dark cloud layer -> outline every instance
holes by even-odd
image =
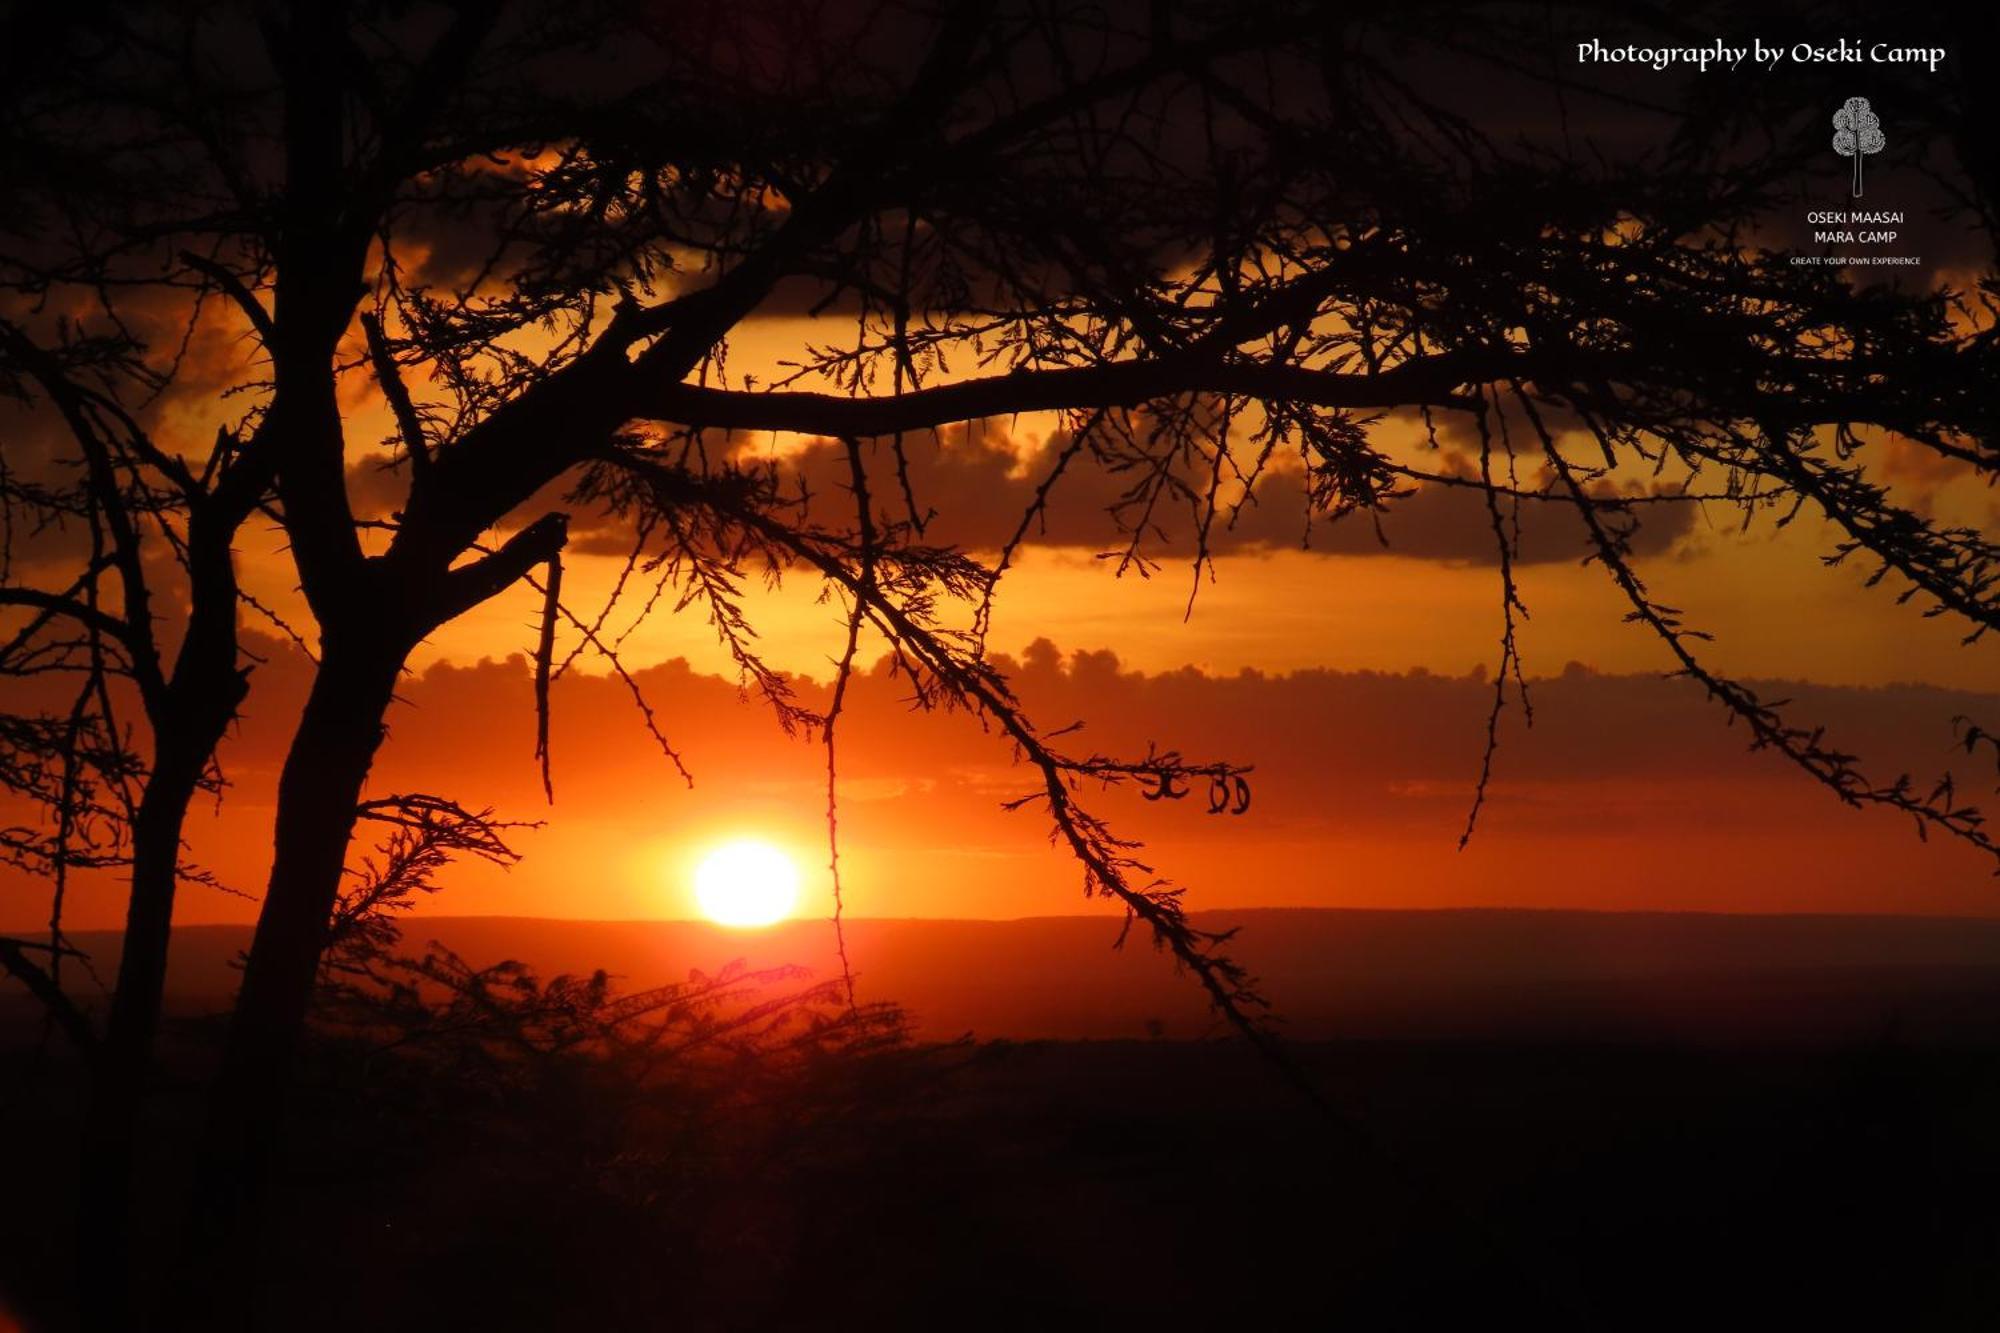
[[[1498,547],[1487,502],[1455,455],[1443,451],[1426,468],[1468,484],[1409,483],[1378,510],[1357,510],[1336,521],[1312,508],[1296,468],[1275,467],[1260,479],[1249,501],[1220,507],[1210,523],[1208,547],[1217,556],[1289,549],[1344,556],[1394,555],[1464,565],[1497,564]],[[903,479],[926,522],[923,541],[995,552],[1021,529],[1067,438],[1060,434],[1031,452],[1024,466],[1003,435],[973,429],[906,439],[901,473],[889,441],[863,446],[879,522],[908,519]],[[1143,515],[1130,494],[1140,475],[1108,468],[1082,453],[1066,466],[1024,534],[1028,545],[1094,552],[1122,551]],[[851,526],[855,520],[845,447],[830,441],[815,441],[774,463],[792,489],[804,488],[813,520],[832,526]],[[1572,562],[1589,554],[1588,534],[1571,506],[1558,500],[1525,500],[1516,507],[1502,498],[1503,520],[1511,532],[1518,526],[1518,561],[1526,564]],[[1168,494],[1145,518],[1140,553],[1168,559],[1192,556],[1204,508],[1198,492]],[[518,512],[523,522],[549,509],[573,510],[571,550],[622,557],[630,548],[629,529],[606,513],[575,512],[559,484],[546,489]],[[1630,510],[1633,551],[1642,556],[1669,553],[1695,526],[1694,503],[1656,503]],[[407,472],[377,459],[350,466],[347,486],[357,514],[379,519],[399,508],[407,495]]]
[[[1329,555],[1389,554],[1461,564],[1497,563],[1498,548],[1485,495],[1471,485],[1416,484],[1375,511],[1355,511],[1337,522],[1313,511],[1298,470],[1279,465],[1260,478],[1248,503],[1220,508],[1209,525],[1209,548],[1217,554],[1303,548]],[[1015,534],[1068,440],[1060,434],[1034,451],[1023,467],[1003,437],[968,431],[905,442],[910,488],[920,513],[936,512],[927,536],[974,549],[995,549]],[[1131,499],[1141,473],[1110,470],[1083,452],[1065,469],[1027,533],[1032,544],[1099,551],[1120,550],[1132,526],[1146,520],[1142,551],[1173,556],[1191,555],[1203,521],[1205,478],[1185,478],[1189,493],[1169,495],[1147,515]],[[1561,503],[1526,501],[1519,508],[1519,558],[1526,563],[1574,561],[1588,553],[1587,533],[1573,510]],[[818,499],[814,512],[836,522],[846,518],[851,504],[847,460],[839,445],[815,441],[794,463]],[[1693,504],[1648,505],[1632,545],[1641,556],[1666,552],[1693,527]],[[891,516],[906,513],[890,445],[880,442],[870,451],[870,486]],[[1471,481],[1452,454],[1438,454],[1425,469]]]

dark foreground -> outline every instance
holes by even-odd
[[[1536,1328],[1878,1327],[1991,1329],[2000,1294],[2000,1046],[1930,1042],[1888,1024],[1875,1039],[1842,1047],[1387,1041],[1311,1045],[1297,1052],[1360,1125],[1359,1137],[1303,1105],[1237,1044],[1162,1041],[1048,1042],[878,1054],[696,1115],[658,1106],[611,1115],[587,1087],[539,1088],[520,1099],[449,1097],[332,1060],[306,1095],[296,1152],[262,1253],[240,1256],[240,1308],[284,1330],[821,1328],[1294,1327],[1479,1328],[1525,1314]],[[68,1328],[67,1181],[73,1116],[63,1073],[10,1055],[3,1071],[7,1206],[0,1210],[0,1287],[24,1329]],[[178,1165],[158,1161],[148,1186],[161,1274],[170,1270]],[[157,1130],[172,1138],[193,1106],[191,1090],[163,1097]]]

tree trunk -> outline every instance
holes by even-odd
[[[207,754],[186,737],[162,738],[134,821],[132,877],[125,934],[114,999],[103,1042],[97,1050],[84,1131],[78,1223],[77,1281],[86,1327],[107,1332],[132,1328],[132,1205],[137,1126],[161,1010],[183,823]]]
[[[103,1041],[95,1052],[84,1128],[77,1242],[79,1305],[86,1328],[123,1333],[134,1326],[132,1216],[138,1129],[162,1008],[185,819],[205,771],[247,692],[247,677],[237,669],[236,584],[229,545],[236,523],[228,514],[196,513],[189,537],[190,581],[195,601],[161,711],[152,717],[155,754],[133,821],[131,884],[116,986]]]
[[[252,1257],[231,1247],[226,1257],[214,1248],[246,1236],[261,1207],[267,1177],[281,1131],[284,1097],[309,1008],[360,794],[383,734],[383,721],[403,659],[403,645],[386,636],[361,642],[329,643],[280,777],[271,875],[210,1103],[197,1192],[197,1243],[210,1252],[195,1259],[205,1269],[210,1259],[233,1266],[250,1263]]]

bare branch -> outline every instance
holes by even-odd
[[[51,1018],[77,1048],[90,1051],[96,1044],[96,1032],[89,1019],[46,970],[27,956],[30,951],[41,951],[56,956],[83,956],[77,950],[0,936],[0,965],[24,985],[44,1006]]]

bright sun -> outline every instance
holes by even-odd
[[[799,892],[799,875],[793,860],[780,849],[759,840],[745,839],[725,844],[708,855],[698,866],[694,879],[695,897],[702,913],[717,924],[734,927],[753,927],[773,924],[790,916],[796,906]]]

